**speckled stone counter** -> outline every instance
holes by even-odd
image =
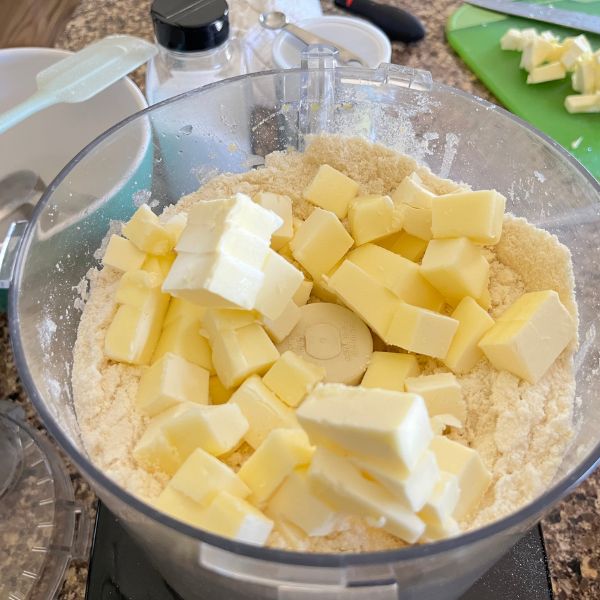
[[[553,590],[557,599],[598,600],[600,596],[600,471],[566,498],[543,522],[543,530],[548,553]],[[429,70],[435,79],[493,101],[491,96],[445,43],[444,26],[449,15],[460,4],[451,0],[424,3],[417,0],[402,0],[401,5],[419,16],[427,26],[428,36],[425,41],[412,47],[394,43],[393,62]],[[83,0],[58,42],[57,46],[76,50],[103,36],[116,33],[128,33],[150,39],[152,35],[149,14],[149,0]],[[26,409],[29,421],[39,430],[43,429],[29,405],[15,370],[7,330],[6,318],[0,315],[0,397],[8,396],[22,404]],[[83,561],[70,566],[60,599],[79,599],[84,597],[87,566]],[[95,496],[83,479],[68,465],[77,497],[93,515]],[[139,86],[143,84],[143,70],[139,69],[133,76]],[[329,13],[332,2],[322,2]]]

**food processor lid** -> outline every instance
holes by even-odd
[[[153,0],[151,11],[155,35],[159,44],[168,49],[183,52],[192,52],[212,49],[222,44],[229,38],[229,8],[226,0]]]
[[[20,407],[3,399],[0,403],[0,562],[2,573],[0,580],[0,597],[18,600],[40,600],[54,597],[63,582],[65,571],[71,559],[87,556],[89,545],[89,522],[85,514],[74,501],[73,490],[69,476],[56,450],[44,438],[19,421],[25,415]]]

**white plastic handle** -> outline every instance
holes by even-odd
[[[5,238],[0,247],[0,289],[8,289],[11,283],[14,266],[19,247],[24,233],[28,225],[28,221],[16,221],[11,224]]]

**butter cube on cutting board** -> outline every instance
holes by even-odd
[[[499,242],[502,233],[502,229],[506,199],[503,195],[494,190],[483,190],[481,191],[462,191],[436,197],[432,203],[432,230],[434,239],[468,237],[473,243],[493,245]]]
[[[386,390],[347,386],[339,384],[319,384],[297,410],[296,415],[300,423],[308,434],[312,443],[341,449],[361,457],[391,462],[409,470],[415,467],[432,438],[428,414],[423,399],[416,395]]]
[[[487,288],[489,277],[489,264],[482,253],[482,249],[465,237],[449,239],[435,239],[430,241],[421,265],[421,273],[441,294],[450,305],[455,306],[466,296],[470,296],[478,300],[483,297]]]
[[[388,237],[376,240],[374,243],[409,260],[415,262],[419,262],[422,258],[426,250],[428,242],[415,236],[411,235],[405,231],[401,231]]]
[[[142,373],[139,383],[136,399],[136,406],[143,412],[149,416],[153,416],[179,403],[186,402],[196,402],[200,404],[208,404],[208,395],[209,375],[208,371],[174,354],[167,353]]]
[[[275,429],[271,431],[257,449],[244,463],[238,472],[238,476],[248,487],[251,491],[250,501],[256,505],[262,505],[270,498],[286,477],[290,475],[295,468],[306,465],[310,462],[314,449],[310,444],[306,433],[300,428],[293,429]]]
[[[600,90],[600,77],[597,77],[597,73],[600,73],[600,52],[597,52],[593,55],[587,56],[583,56],[575,63],[572,79],[572,86],[574,90],[583,94],[592,94],[596,91]]]
[[[399,231],[402,227],[403,221],[403,212],[397,207],[389,196],[375,195],[357,197],[351,202],[348,213],[348,220],[351,234],[357,246],[373,241]]]
[[[402,205],[403,209],[403,227],[404,231],[411,235],[424,240],[429,240],[432,236],[431,226],[432,222],[432,201],[436,196],[426,188],[417,173],[413,172],[402,181],[392,195],[393,201],[398,205]]]
[[[582,34],[575,37],[567,38],[564,41],[565,52],[561,55],[560,60],[567,70],[573,70],[578,59],[584,55],[593,51],[585,35]]]
[[[431,442],[430,449],[435,453],[437,462],[440,469],[456,476],[460,492],[459,500],[452,515],[456,520],[466,517],[479,503],[490,483],[492,478],[491,474],[485,466],[479,454],[474,450],[459,443],[442,436],[435,436]]]
[[[272,211],[282,219],[282,224],[278,229],[273,232],[271,239],[271,246],[274,250],[278,250],[290,241],[294,234],[293,224],[292,201],[288,196],[266,192],[259,192],[254,199],[262,207]]]
[[[263,328],[257,322],[234,330],[224,330],[212,340],[212,360],[216,372],[225,387],[230,388],[238,385],[249,376],[256,373],[261,375],[266,372],[279,356],[279,352]]]
[[[387,343],[412,352],[443,359],[447,353],[459,324],[457,320],[433,311],[401,302],[396,310],[386,333],[383,338]]]
[[[327,164],[323,164],[319,168],[312,181],[303,193],[304,198],[318,207],[334,213],[337,217],[341,219],[346,217],[350,203],[358,193],[359,189],[359,185],[350,178]]]
[[[249,427],[244,436],[245,441],[256,450],[266,438],[270,431],[279,428],[298,428],[298,423],[293,411],[282,402],[269,390],[258,376],[251,376],[234,392],[228,404],[237,405],[249,423]]]
[[[544,374],[560,354],[575,337],[576,332],[574,319],[563,305],[557,293],[553,290],[526,293],[514,302],[498,319],[496,323],[480,340],[479,346],[493,366],[500,370],[506,370],[531,383],[536,383]]]
[[[112,235],[107,245],[102,261],[104,264],[125,272],[141,268],[146,258],[146,253],[140,250],[130,241],[118,235]]]
[[[235,472],[227,465],[202,449],[197,447],[189,456],[178,469],[169,482],[168,486],[185,495],[199,504],[205,505],[212,501],[219,491],[223,490],[235,496],[242,498],[247,497],[251,491]]]
[[[279,519],[284,518],[298,527],[308,536],[326,536],[336,530],[339,524],[340,518],[334,509],[312,492],[308,479],[306,469],[300,468],[289,475],[270,499],[268,505],[268,513]]]
[[[429,416],[442,415],[451,414],[463,424],[466,418],[466,405],[462,395],[462,390],[460,384],[456,378],[452,373],[437,373],[430,375],[425,375],[407,378],[405,385],[407,392],[419,395],[424,399],[428,412]]]
[[[311,276],[314,280],[318,280],[320,276],[330,271],[343,257],[354,243],[354,241],[341,222],[334,213],[317,207],[299,227],[290,243],[293,256]]]
[[[562,79],[566,76],[566,71],[562,63],[558,61],[556,61],[533,68],[527,78],[526,83],[531,84],[543,83],[544,82]]]
[[[549,59],[553,55],[554,47],[551,41],[547,40],[540,36],[537,36],[529,40],[523,45],[523,52],[519,66],[529,72]]]
[[[368,367],[360,384],[362,387],[387,389],[401,392],[405,392],[405,380],[409,377],[416,377],[420,372],[416,356],[408,354],[393,352],[385,352],[377,351],[372,354]]]
[[[365,244],[353,250],[347,255],[347,259],[355,264],[386,287],[402,300],[408,303],[435,311],[439,311],[444,306],[444,300],[440,293],[422,275],[419,266],[415,263],[401,256],[374,244]]]
[[[494,321],[489,315],[473,298],[465,296],[450,316],[460,322],[447,354],[443,362],[455,373],[461,374],[469,372],[484,355],[478,344],[485,333],[494,325]]]
[[[593,94],[578,94],[567,96],[565,99],[565,108],[570,113],[596,113],[600,112],[600,91]]]
[[[290,407],[297,407],[313,389],[315,385],[325,378],[326,373],[324,368],[308,361],[291,351],[284,351],[263,378],[263,383],[281,400]]]
[[[413,543],[424,533],[425,525],[413,512],[403,506],[386,490],[378,484],[363,477],[358,469],[349,460],[318,446],[308,471],[308,477],[311,488],[317,496],[339,511],[373,519],[382,523],[382,528],[409,543]]]
[[[136,246],[141,251],[156,255],[163,255],[173,249],[174,241],[170,234],[161,224],[157,216],[153,212],[147,204],[142,204],[127,223],[122,227],[122,234]]]

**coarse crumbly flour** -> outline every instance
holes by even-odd
[[[493,475],[493,481],[477,512],[461,524],[465,528],[478,527],[504,516],[533,499],[550,483],[573,436],[573,411],[575,387],[572,365],[574,342],[535,386],[505,372],[496,371],[484,358],[470,373],[459,377],[469,411],[464,430],[451,432],[451,437],[466,443],[477,450]],[[142,498],[150,500],[157,497],[169,478],[163,473],[150,473],[139,467],[133,459],[132,451],[148,420],[135,409],[133,402],[142,368],[111,362],[103,354],[105,332],[116,310],[114,296],[119,274],[110,267],[89,272],[90,291],[81,320],[75,347],[72,383],[76,409],[83,440],[91,460],[123,487]],[[262,190],[284,194],[293,198],[295,215],[305,219],[313,208],[301,196],[320,164],[327,163],[359,182],[361,194],[391,193],[404,177],[416,170],[427,186],[436,193],[446,193],[464,186],[436,177],[412,159],[364,141],[328,136],[316,138],[303,155],[293,151],[268,155],[265,167],[242,174],[217,176],[200,189],[164,211],[164,217],[187,210],[197,201],[229,196],[237,191],[252,195]],[[535,228],[524,220],[506,215],[501,243],[485,251],[490,264],[491,315],[495,317],[524,292],[551,288],[557,291],[566,306],[576,318],[573,277],[569,251],[553,235]],[[323,538],[308,538],[277,530],[270,536],[269,545],[307,551],[330,552],[358,552],[402,546],[404,542],[356,517],[348,517],[339,532]],[[447,370],[437,360],[420,357],[423,374]],[[249,453],[249,449],[243,446],[226,459],[237,470]]]

